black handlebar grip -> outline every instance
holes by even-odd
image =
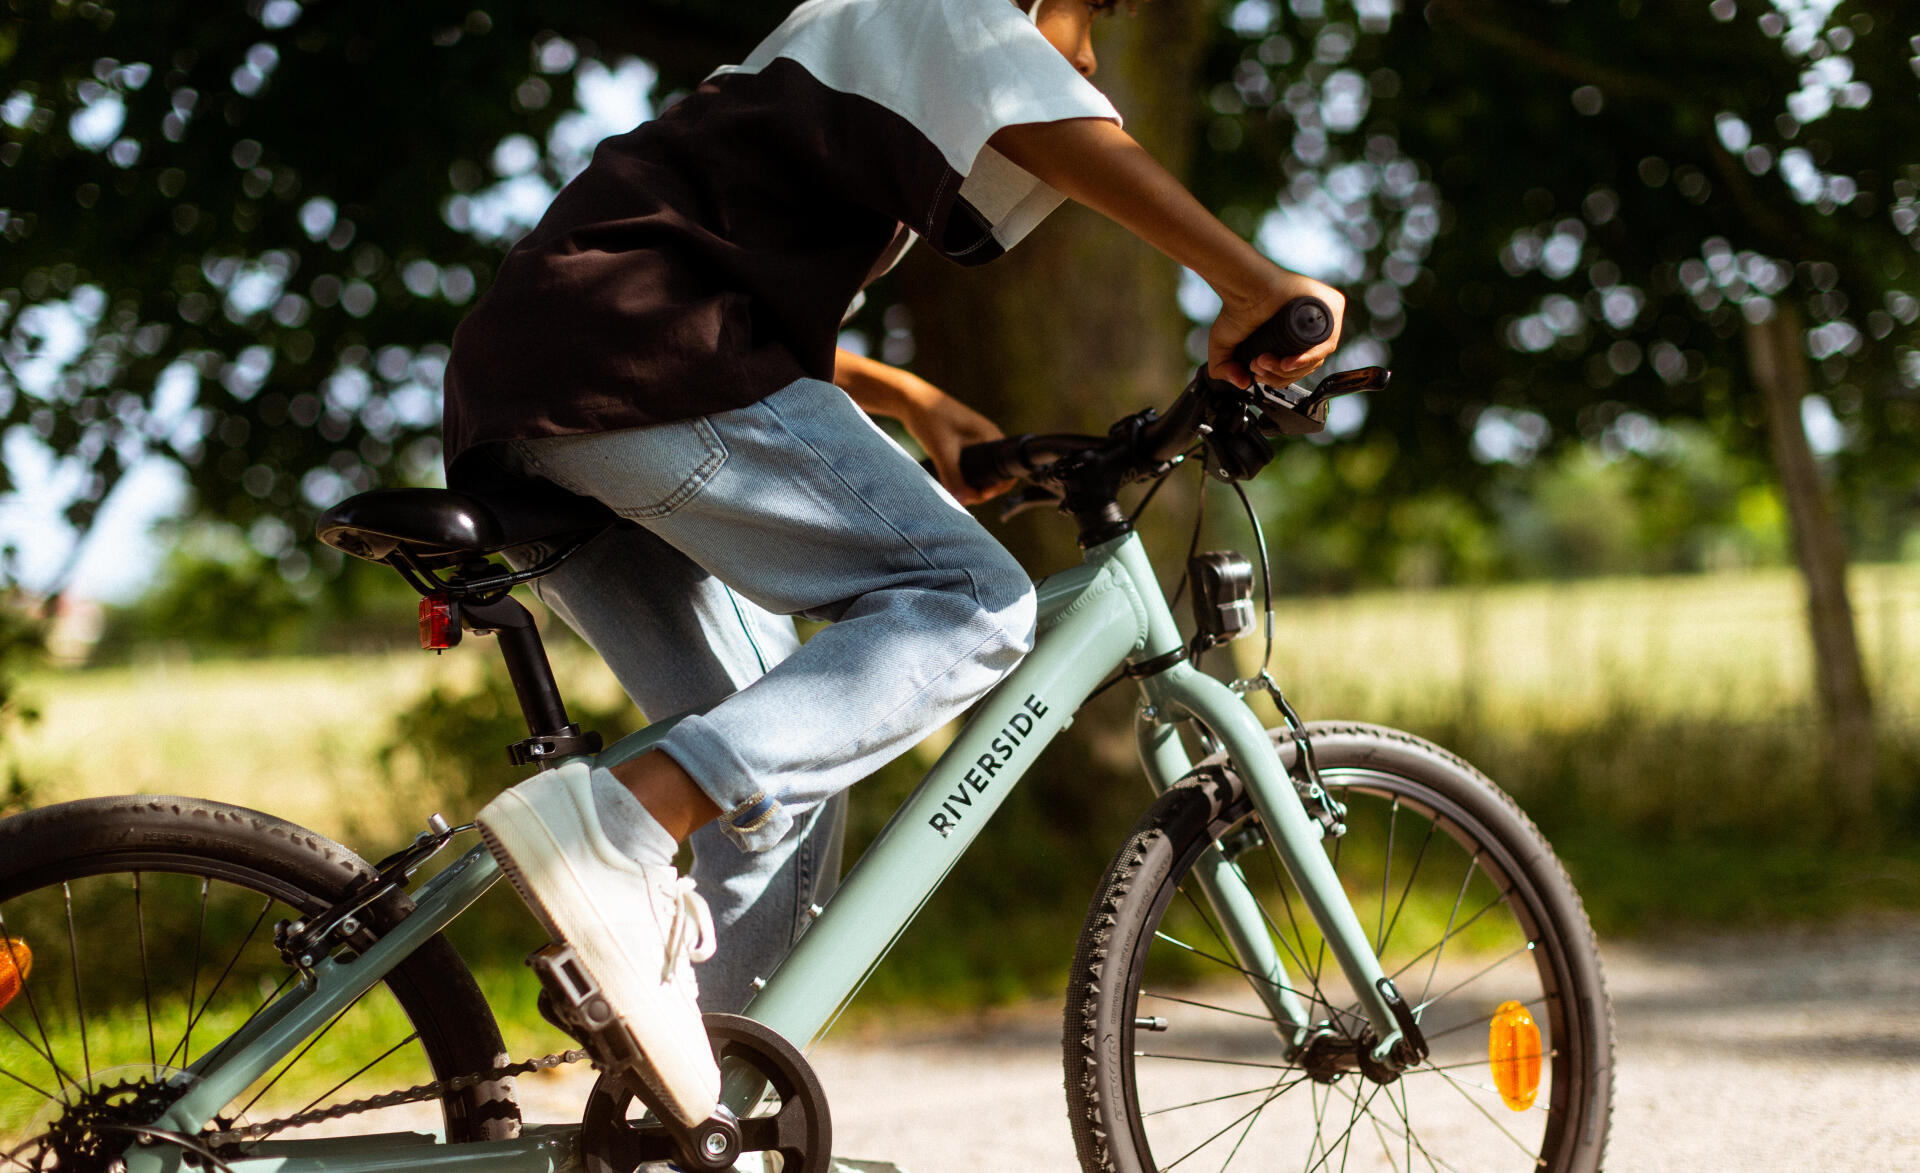
[[[959,458],[961,476],[964,482],[973,488],[986,490],[1016,476],[1020,468],[1018,461],[1018,444],[1026,437],[1020,436],[966,446],[961,450]]]
[[[1270,319],[1234,348],[1231,358],[1250,369],[1252,361],[1261,354],[1285,356],[1298,355],[1324,342],[1332,333],[1333,316],[1328,306],[1317,297],[1303,296],[1288,302]]]

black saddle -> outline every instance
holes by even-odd
[[[457,489],[383,489],[362,493],[336,504],[321,515],[316,528],[320,540],[353,556],[377,562],[389,562],[397,555],[425,566],[447,566],[517,547],[574,545],[622,520],[601,502],[571,493],[543,479],[522,478]]]

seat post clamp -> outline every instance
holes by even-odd
[[[506,746],[510,762],[517,766],[545,763],[576,755],[598,753],[604,741],[598,732],[582,732],[577,723],[570,723],[558,732],[532,736]]]

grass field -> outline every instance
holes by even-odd
[[[1763,722],[1808,705],[1809,655],[1797,578],[1788,570],[1678,578],[1624,579],[1307,599],[1280,605],[1274,671],[1305,717],[1340,716],[1428,727],[1468,724],[1525,732],[1583,727],[1625,710],[1656,720],[1703,718],[1730,723]],[[22,688],[43,716],[11,752],[46,801],[105,793],[178,791],[260,806],[329,832],[347,828],[368,794],[386,785],[375,753],[396,736],[390,716],[432,682],[459,684],[494,662],[490,644],[477,639],[441,657],[411,651],[354,657],[200,663],[166,659],[107,669],[41,673]],[[1852,583],[1863,655],[1886,723],[1901,727],[1920,720],[1920,565],[1855,567]],[[564,650],[555,656],[564,694],[605,705],[615,686],[591,655]],[[1260,640],[1250,637],[1233,646],[1243,671],[1257,662]]]

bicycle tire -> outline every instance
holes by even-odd
[[[1307,729],[1323,784],[1348,810],[1348,831],[1328,849],[1374,947],[1419,1017],[1434,1053],[1389,1085],[1351,1071],[1330,1082],[1316,1079],[1286,1056],[1287,1046],[1224,945],[1189,874],[1204,850],[1225,838],[1232,849],[1260,822],[1238,785],[1206,763],[1150,807],[1116,856],[1089,911],[1069,980],[1063,1039],[1067,1099],[1080,1164],[1089,1173],[1147,1173],[1202,1155],[1208,1168],[1285,1168],[1297,1156],[1301,1169],[1376,1167],[1349,1159],[1385,1152],[1382,1168],[1599,1170],[1604,1155],[1612,1092],[1612,1017],[1594,937],[1576,892],[1545,839],[1511,799],[1463,760],[1412,735],[1370,725],[1318,723]],[[1292,908],[1297,894],[1269,846],[1254,841],[1235,862],[1262,901],[1267,928],[1308,1006],[1348,1040],[1365,1028],[1355,1004]],[[1502,1107],[1482,1048],[1476,1073],[1471,1043],[1487,1038],[1489,1009],[1510,997],[1527,1003],[1545,1036],[1544,1086],[1530,1107]],[[1422,870],[1449,882],[1461,859],[1466,863],[1429,967],[1412,935],[1436,917]],[[1478,973],[1449,988],[1429,998],[1448,947],[1470,933],[1483,943],[1471,965]],[[1214,969],[1229,980],[1187,985],[1196,969]],[[1379,871],[1379,904],[1356,888]],[[1290,761],[1295,750],[1286,731],[1269,731]],[[1221,1094],[1216,1089],[1252,1078],[1252,1088]]]
[[[0,1044],[12,1044],[15,1071],[0,1063],[0,1109],[14,1096],[13,1112],[0,1112],[0,1138],[12,1118],[18,1144],[22,1099],[70,1099],[81,1074],[95,1090],[147,1066],[171,1073],[192,1060],[195,1028],[224,1021],[231,1008],[270,1001],[292,976],[271,943],[271,918],[322,912],[374,874],[371,867],[348,849],[312,831],[246,808],[194,798],[127,796],[83,800],[40,808],[0,821],[0,936],[21,936],[25,922],[53,928],[37,934],[35,973],[9,1008]],[[458,953],[442,935],[433,936],[382,979],[412,1033],[375,1063],[416,1045],[435,1081],[485,1071],[507,1061],[494,1015]],[[510,1076],[441,1097],[442,1135],[450,1142],[508,1139],[519,1133],[519,1113]],[[362,910],[360,929],[345,945],[361,953],[414,909],[406,894],[396,892]],[[144,1001],[146,1059],[140,1061],[141,1031],[115,1016],[139,1012],[113,999],[132,992],[131,956],[137,944]],[[357,1043],[362,1015],[392,1014],[364,997],[328,1025],[327,1032],[346,1021],[343,1047]],[[237,908],[254,920],[244,937],[215,941]],[[156,980],[187,993],[184,1007],[153,997]],[[160,1057],[158,1023],[169,1034],[177,1021],[183,1037]],[[178,965],[189,931],[194,939],[192,965]],[[172,896],[198,891],[198,913]],[[100,948],[82,948],[80,924],[89,939],[101,934]],[[83,989],[92,987],[94,1035],[88,1038],[89,1000]],[[303,1049],[284,1063],[292,1069],[308,1054]],[[226,968],[200,992],[223,958]],[[64,941],[57,919],[65,904]],[[102,955],[118,941],[119,956]]]

